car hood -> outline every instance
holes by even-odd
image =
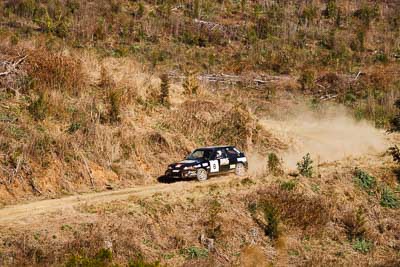
[[[193,166],[200,163],[204,162],[204,160],[200,159],[193,160],[189,160],[185,159],[187,160],[182,160],[182,161],[171,164],[168,166],[176,169],[185,168],[183,167]]]

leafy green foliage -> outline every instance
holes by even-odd
[[[366,254],[372,249],[373,245],[370,241],[364,240],[366,239],[360,238],[362,239],[357,239],[353,244],[353,249],[364,254]]]
[[[285,190],[290,191],[294,189],[296,187],[297,183],[295,180],[292,180],[284,182],[280,185],[281,189]]]
[[[207,258],[208,256],[208,250],[203,248],[199,248],[194,246],[187,248],[181,250],[181,254],[185,254],[188,259],[192,259]]]
[[[376,185],[376,181],[375,177],[360,169],[356,168],[355,172],[354,173],[354,181],[362,188],[367,191],[373,189]]]
[[[380,202],[381,206],[389,208],[399,208],[400,204],[400,202],[393,191],[388,187],[384,187],[381,193],[381,198]]]
[[[253,218],[257,223],[264,231],[265,235],[269,236],[272,239],[277,239],[280,234],[280,222],[279,213],[278,209],[268,202],[261,202],[259,203],[250,203],[248,208]],[[262,213],[262,218],[259,217],[258,211]]]
[[[300,162],[297,163],[297,168],[300,174],[306,177],[307,177],[311,178],[313,174],[313,165],[312,167],[313,162],[311,158],[309,153],[307,153]]]

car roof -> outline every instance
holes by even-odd
[[[232,148],[235,146],[210,146],[208,147],[203,147],[195,149],[197,150],[210,150],[221,149],[228,148]]]

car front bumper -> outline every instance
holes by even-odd
[[[165,172],[165,176],[172,178],[193,178],[197,176],[197,174],[195,170],[178,170],[170,169]]]

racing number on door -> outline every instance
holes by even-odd
[[[219,172],[219,165],[218,160],[211,160],[210,163],[210,172]]]

